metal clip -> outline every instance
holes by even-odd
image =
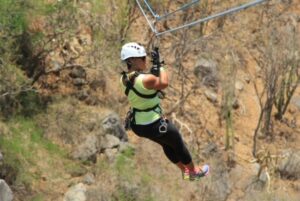
[[[162,124],[159,126],[159,132],[163,134],[167,132],[167,125],[168,127],[166,120],[165,119],[161,119],[160,123]]]

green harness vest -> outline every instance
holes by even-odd
[[[127,116],[129,123],[134,124],[145,125],[153,122],[160,118],[161,118],[162,112],[160,105],[159,91],[146,89],[143,85],[142,79],[145,74],[134,72],[129,74],[123,71],[121,81],[125,93],[128,98],[131,105],[131,110],[128,112]]]

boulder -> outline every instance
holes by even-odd
[[[85,69],[81,66],[77,66],[73,68],[70,73],[69,76],[73,78],[83,78],[85,79],[86,77],[86,73]]]
[[[88,173],[84,176],[83,180],[83,184],[84,183],[88,185],[91,185],[95,183],[95,177],[92,173]]]
[[[217,103],[218,99],[217,101],[217,94],[209,90],[206,90],[204,93],[208,100],[213,103]]]
[[[101,150],[110,149],[117,148],[119,147],[121,142],[120,139],[113,135],[108,134],[104,136],[101,140],[101,144],[100,146]]]
[[[56,61],[51,61],[50,66],[49,64],[50,68],[47,72],[46,70],[46,74],[48,72],[59,72],[62,68],[62,64],[60,62]]]
[[[218,81],[217,69],[217,65],[214,61],[202,58],[200,58],[196,64],[196,66],[194,69],[194,74],[205,86],[210,87],[217,87]]]
[[[78,91],[75,96],[77,97],[75,98],[79,98],[77,99],[82,101],[85,100],[89,97],[89,92],[85,89]]]
[[[89,84],[90,88],[96,91],[97,89],[101,89],[103,93],[105,91],[106,87],[106,81],[104,80],[92,80]]]
[[[81,78],[75,78],[74,80],[73,78],[73,83],[74,85],[80,87],[78,86],[82,86],[88,83],[87,82],[85,79]]]
[[[85,141],[83,143],[76,147],[72,154],[72,156],[74,159],[87,160],[93,160],[98,151],[98,146],[97,148],[98,143],[98,139],[96,136],[92,135],[88,136],[87,136]]]
[[[105,149],[104,153],[108,160],[108,161],[113,162],[115,159],[118,153],[118,149],[114,148],[115,149]]]
[[[12,201],[13,199],[13,195],[12,191],[5,181],[5,180],[0,179],[0,201]]]
[[[65,195],[63,201],[85,201],[87,200],[86,195],[87,190],[85,185],[81,183],[78,184],[70,188]]]
[[[300,179],[300,151],[285,151],[284,155],[285,155],[284,159],[281,162],[278,168],[278,172],[279,171],[282,178],[284,178],[294,180]]]
[[[242,91],[244,88],[244,83],[241,81],[237,80],[235,83],[235,88],[240,91]]]
[[[103,129],[106,134],[110,134],[118,138],[122,141],[128,141],[128,137],[123,125],[120,120],[119,116],[115,113],[111,113],[103,119],[102,124]]]

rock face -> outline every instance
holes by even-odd
[[[67,192],[64,197],[64,200],[62,201],[85,201],[87,200],[86,195],[87,190],[85,185],[81,183],[78,184],[70,188]]]
[[[12,201],[13,199],[13,194],[10,188],[4,180],[0,179],[0,201]]]

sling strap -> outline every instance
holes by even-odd
[[[132,76],[128,77],[127,73],[123,71],[122,74],[122,79],[124,82],[126,87],[125,92],[125,94],[127,97],[131,89],[137,96],[138,96],[142,98],[149,99],[155,98],[157,96],[158,92],[158,91],[152,94],[143,94],[138,91],[133,85],[134,85],[134,82],[135,78],[141,73],[135,72]]]

